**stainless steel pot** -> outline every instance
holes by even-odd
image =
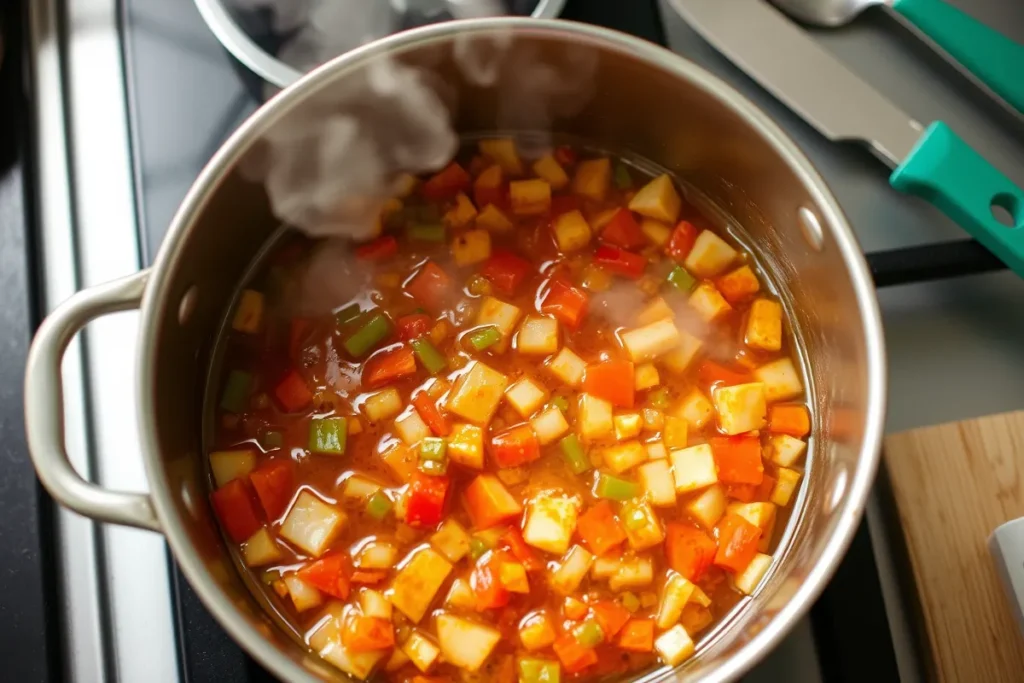
[[[774,275],[803,347],[815,418],[813,453],[788,536],[782,540],[773,569],[755,596],[704,640],[698,656],[676,671],[661,670],[646,680],[734,681],[762,658],[809,608],[835,570],[859,522],[876,470],[885,409],[885,363],[879,311],[866,264],[839,206],[811,163],[771,120],[730,87],[684,59],[646,42],[601,28],[558,21],[491,19],[437,25],[380,40],[323,66],[265,105],[232,136],[201,174],[178,211],[154,266],[136,275],[79,293],[59,307],[40,327],[29,356],[25,384],[26,422],[31,455],[41,481],[60,504],[95,519],[163,532],[183,572],[213,615],[258,661],[284,680],[345,679],[277,627],[252,596],[236,571],[207,504],[208,480],[201,439],[202,400],[216,333],[247,266],[277,226],[261,186],[244,180],[238,164],[257,149],[264,135],[315,104],[318,96],[343,87],[383,55],[434,70],[453,92],[453,115],[460,132],[492,131],[497,125],[496,92],[467,84],[451,61],[454,41],[511,31],[514,50],[533,50],[552,65],[576,58],[583,49],[596,58],[593,97],[573,116],[554,120],[553,128],[618,149],[628,149],[677,173],[732,215],[761,261]],[[137,406],[144,460],[152,494],[144,495],[108,491],[81,479],[68,462],[63,441],[60,363],[69,340],[89,321],[112,311],[141,307]]]

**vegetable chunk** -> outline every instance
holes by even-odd
[[[447,410],[479,425],[487,423],[494,414],[508,384],[508,377],[479,361],[474,361],[469,371],[459,378],[447,403]]]
[[[568,549],[572,535],[576,528],[578,512],[578,503],[570,497],[554,493],[542,493],[534,497],[529,504],[522,538],[531,546],[559,555],[564,554]]]
[[[431,548],[426,547],[416,551],[404,561],[404,565],[392,583],[389,599],[394,606],[414,623],[418,623],[424,615],[429,605],[452,569],[452,564],[439,553]]]
[[[449,614],[441,613],[436,620],[438,640],[444,660],[467,671],[477,671],[485,662],[501,639],[501,634],[496,629]]]
[[[318,558],[341,531],[346,521],[346,515],[339,509],[323,501],[307,490],[302,490],[296,498],[280,528],[281,537],[313,556]]]

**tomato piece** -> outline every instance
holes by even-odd
[[[512,496],[496,476],[488,474],[480,474],[467,487],[464,493],[464,504],[475,528],[484,529],[492,527],[500,523],[519,516],[523,510],[522,506],[517,499]]]
[[[665,551],[669,566],[691,582],[698,582],[712,563],[718,548],[716,542],[703,531],[689,524],[677,522],[667,524]]]
[[[594,263],[607,271],[632,279],[638,279],[642,276],[647,264],[647,259],[642,256],[622,249],[618,247],[602,244],[595,250]]]
[[[335,551],[327,554],[303,568],[298,570],[297,574],[299,578],[321,591],[336,598],[344,600],[349,596],[351,584],[351,568],[348,553],[343,551]]]
[[[348,619],[344,629],[341,634],[343,644],[352,652],[364,652],[384,649],[393,647],[395,643],[393,624],[390,620],[378,617],[372,617],[361,615],[356,615]]]
[[[701,385],[710,390],[719,386],[730,386],[752,382],[754,378],[750,372],[735,370],[712,360],[704,360],[698,368],[698,381]]]
[[[502,562],[511,560],[502,551],[492,551],[481,559],[470,575],[470,585],[475,596],[478,610],[493,609],[503,607],[508,604],[510,596],[509,591],[500,583],[500,566]]]
[[[446,272],[432,261],[428,261],[405,286],[406,291],[424,306],[432,310],[438,310],[443,307],[451,293],[452,281]]]
[[[591,610],[595,619],[601,627],[606,640],[610,640],[623,628],[630,618],[630,612],[618,602],[606,599],[597,601],[591,604]]]
[[[398,250],[398,246],[396,238],[391,235],[384,235],[366,244],[360,246],[355,249],[355,254],[358,260],[372,262],[384,260],[396,254]]]
[[[260,501],[268,519],[276,519],[285,511],[291,502],[296,488],[294,476],[294,462],[289,459],[275,459],[249,473],[250,481]]]
[[[636,249],[646,246],[647,242],[640,226],[629,209],[625,208],[618,208],[599,236],[602,242],[627,250]]]
[[[502,249],[496,249],[485,263],[480,272],[482,276],[488,280],[501,292],[509,296],[514,296],[517,288],[532,268],[529,262],[510,251]]]
[[[715,565],[736,573],[742,572],[750,564],[757,552],[757,545],[761,535],[761,531],[757,526],[752,524],[738,514],[727,513],[717,525],[719,544],[714,560]]]
[[[594,649],[586,648],[579,644],[572,634],[566,633],[559,637],[554,643],[552,647],[562,664],[565,671],[570,674],[577,673],[598,663],[598,656]]]
[[[313,395],[305,381],[294,369],[288,373],[275,388],[274,394],[285,412],[297,412],[308,406],[312,402]]]
[[[451,430],[450,426],[447,420],[437,407],[436,403],[430,397],[426,392],[419,392],[413,397],[412,404],[417,412],[435,435],[440,436],[446,436],[450,434]]]
[[[416,471],[411,479],[407,496],[405,523],[411,526],[429,527],[438,524],[442,519],[444,505],[451,479],[447,476],[433,476]]]
[[[708,440],[713,453],[720,482],[728,484],[745,484],[760,485],[762,481],[764,470],[761,454],[761,447],[759,437],[751,434],[742,434],[737,436],[719,437],[713,437]]]
[[[647,619],[630,619],[624,626],[620,632],[616,644],[620,649],[637,652],[653,652],[655,624],[654,619]]]
[[[693,224],[684,220],[678,223],[673,232],[666,247],[666,253],[674,260],[678,262],[683,262],[691,251],[698,235],[698,230]]]
[[[516,467],[534,461],[540,457],[540,444],[529,423],[523,423],[491,436],[489,450],[499,468],[505,468]]]
[[[632,362],[623,360],[608,360],[588,365],[585,371],[583,383],[583,391],[604,399],[619,407],[632,408],[634,404],[635,388],[635,379],[634,366]]]
[[[471,179],[468,173],[456,162],[452,162],[444,169],[425,181],[421,187],[420,192],[423,197],[431,201],[440,201],[454,198],[458,193],[466,190],[470,187]]]
[[[433,320],[430,316],[420,313],[416,313],[403,316],[397,319],[396,323],[401,339],[408,341],[426,335],[434,324]]]
[[[607,554],[626,540],[626,535],[608,502],[602,499],[577,518],[577,532],[583,542],[594,554],[599,556]]]
[[[560,278],[553,278],[549,283],[547,291],[543,295],[539,311],[544,314],[550,314],[572,330],[577,329],[585,316],[587,312],[589,300],[586,294]]]
[[[380,387],[402,378],[415,374],[416,370],[416,362],[414,353],[411,348],[403,346],[398,348],[378,352],[366,361],[362,375],[362,383],[365,388],[371,389]]]
[[[533,548],[527,544],[518,529],[510,528],[499,540],[499,544],[510,551],[515,558],[524,566],[527,571],[536,571],[544,569],[545,563]]]
[[[211,502],[218,519],[228,536],[236,543],[241,543],[245,541],[258,531],[262,525],[255,502],[250,491],[242,479],[234,479],[213,492],[211,496]]]

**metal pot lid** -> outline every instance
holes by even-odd
[[[286,87],[317,66],[364,43],[407,29],[458,18],[493,16],[531,16],[535,18],[556,18],[561,12],[566,0],[195,0],[200,13],[218,40],[241,63],[268,83],[281,88]]]

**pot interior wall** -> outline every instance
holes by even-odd
[[[823,572],[819,561],[840,520],[857,514],[863,502],[850,493],[857,472],[874,466],[873,446],[865,450],[872,357],[863,315],[871,307],[859,299],[848,264],[828,222],[839,219],[808,177],[730,103],[694,82],[696,68],[665,52],[660,65],[605,40],[547,26],[515,31],[510,53],[571,73],[593,71],[581,97],[556,106],[514,107],[515,92],[470,86],[452,60],[452,40],[489,39],[481,32],[436,30],[400,44],[390,55],[432,69],[444,84],[460,132],[552,129],[614,149],[627,149],[674,172],[708,196],[735,219],[737,231],[771,273],[802,341],[815,415],[814,454],[790,537],[764,586],[686,667],[687,675],[718,680],[723,662],[734,656],[760,632],[793,617],[782,613],[810,574]],[[241,155],[259,152],[258,134],[324,103],[322,95],[356,77],[375,53],[373,49],[334,63],[276,101],[228,145],[229,152],[218,161],[227,169],[185,201],[157,264],[166,271],[162,288],[147,299],[147,322],[157,326],[155,346],[144,350],[141,382],[150,396],[141,419],[159,462],[150,467],[151,481],[174,552],[212,610],[250,650],[295,676],[304,669],[318,678],[344,678],[309,655],[267,617],[237,573],[207,504],[208,478],[202,450],[202,402],[216,335],[241,277],[277,225],[261,186],[243,180],[236,166]],[[807,240],[798,213],[803,208],[815,213],[824,229],[819,245]]]

